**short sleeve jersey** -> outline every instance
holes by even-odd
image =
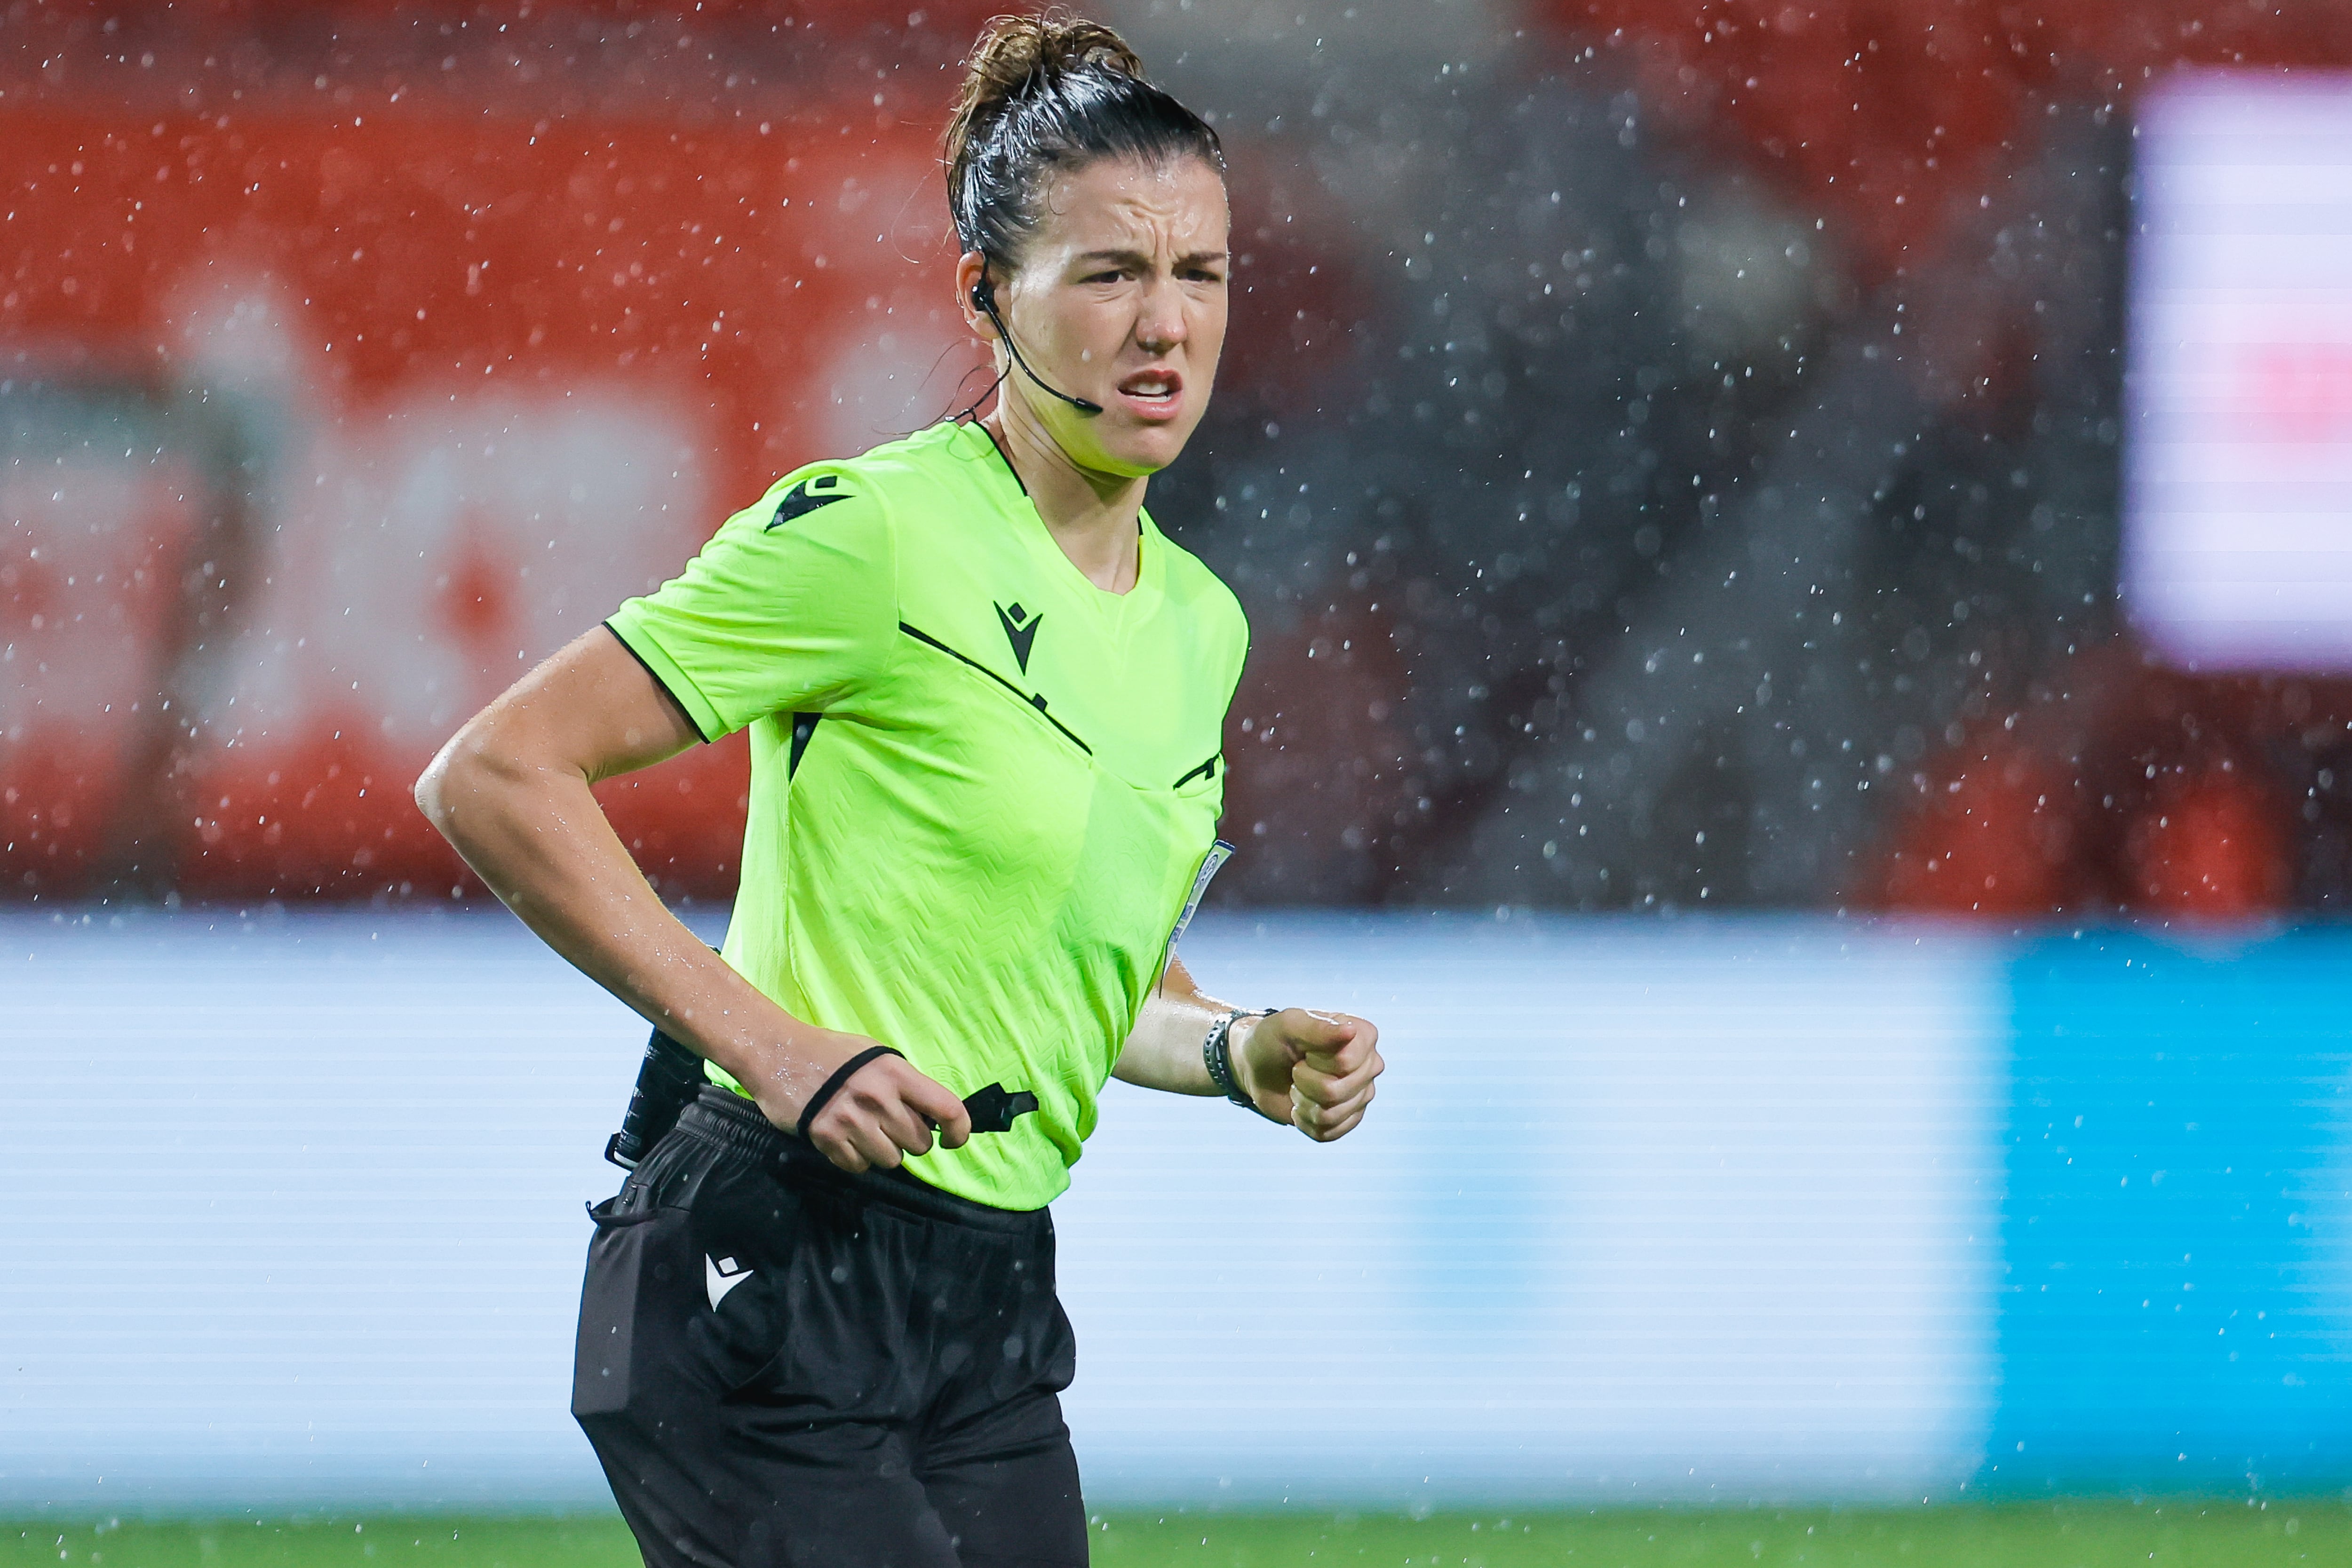
[[[722,952],[735,968],[794,1016],[888,1044],[961,1097],[994,1083],[1038,1100],[1009,1130],[908,1161],[908,1170],[940,1188],[998,1207],[1033,1210],[1058,1196],[1097,1118],[1097,1098],[1159,973],[1222,811],[1223,719],[1246,652],[1247,627],[1235,597],[1205,566],[1140,518],[1139,580],[1124,595],[1101,591],[1062,552],[987,431],[949,422],[846,461],[818,463],[784,477],[754,506],[730,518],[677,579],[620,607],[608,623],[710,739],[749,726],[753,770],[740,887]]]

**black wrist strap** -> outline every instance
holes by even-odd
[[[1241,1086],[1231,1058],[1230,1031],[1234,1024],[1244,1017],[1262,1019],[1272,1016],[1279,1008],[1229,1011],[1219,1016],[1213,1024],[1203,1044],[1203,1064],[1214,1087],[1234,1103],[1265,1114],[1253,1099]]]
[[[902,1053],[890,1047],[878,1045],[867,1048],[852,1057],[832,1074],[808,1100],[795,1126],[796,1134],[805,1141],[809,1138],[812,1122],[823,1109],[860,1069],[877,1058],[887,1055],[905,1059]]]

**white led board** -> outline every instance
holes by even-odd
[[[2127,353],[2123,592],[2126,612],[2144,637],[2172,664],[2201,671],[2352,672],[2352,75],[2194,72],[2177,77],[2143,100],[2137,143],[2137,214]]]

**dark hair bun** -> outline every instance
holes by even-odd
[[[1142,60],[1114,29],[1098,22],[1050,12],[1043,16],[998,16],[985,24],[967,61],[966,73],[946,131],[943,151],[951,215],[961,244],[1006,267],[1013,262],[1020,240],[1035,226],[1038,190],[1046,174],[1103,156],[1202,156],[1222,171],[1222,153],[1214,131],[1170,95],[1148,82]]]
[[[975,126],[1000,114],[1003,106],[1041,76],[1087,69],[1113,70],[1141,81],[1146,74],[1140,58],[1114,29],[1097,22],[1052,14],[1040,16],[1001,15],[986,22],[966,63],[966,73],[946,134],[946,155],[951,166],[959,161]]]

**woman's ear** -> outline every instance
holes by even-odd
[[[985,341],[992,342],[1001,335],[990,314],[994,302],[993,280],[988,276],[986,257],[977,249],[964,252],[959,259],[956,271],[956,286],[959,301],[968,330]]]

